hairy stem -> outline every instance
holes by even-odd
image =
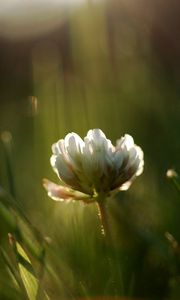
[[[99,212],[99,216],[101,223],[101,231],[102,233],[105,237],[107,242],[109,243],[111,240],[111,234],[109,225],[109,221],[107,212],[106,207],[106,202],[104,201],[101,201],[97,202]]]

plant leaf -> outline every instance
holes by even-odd
[[[27,255],[24,250],[18,242],[16,242],[16,244],[19,260],[19,269],[22,280],[30,300],[36,300],[36,298],[38,287],[38,281],[34,274],[33,273],[33,269],[30,261]]]

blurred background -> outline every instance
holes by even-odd
[[[180,295],[180,262],[178,241],[180,241],[180,202],[179,195],[166,178],[166,172],[169,167],[180,171],[180,141],[179,137],[180,127],[180,4],[178,0],[111,0],[107,1],[79,0],[30,0],[1,0],[0,5],[0,131],[2,138],[0,149],[0,186],[11,194],[33,226],[37,227],[43,237],[48,237],[50,241],[47,251],[46,259],[58,280],[56,281],[48,274],[44,275],[43,284],[50,299],[75,299],[99,296],[124,296],[139,297],[146,299],[179,299]],[[80,203],[55,203],[48,197],[42,186],[43,177],[59,183],[50,166],[51,144],[73,131],[84,137],[90,128],[101,128],[113,143],[125,133],[131,134],[137,144],[141,146],[145,154],[145,169],[143,175],[136,180],[129,191],[118,194],[115,198],[108,201],[108,210],[113,233],[114,245],[105,250],[95,204],[86,206]],[[8,273],[6,265],[1,257],[0,262],[0,299],[24,299]],[[2,248],[8,252],[7,239],[8,230],[1,219],[0,243]]]

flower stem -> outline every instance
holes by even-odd
[[[107,242],[109,243],[111,239],[111,234],[109,224],[108,216],[106,208],[106,201],[99,201],[97,202],[99,213],[99,215],[98,213],[101,223],[101,231],[104,236],[105,236]]]

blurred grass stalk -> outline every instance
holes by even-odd
[[[173,169],[169,169],[166,174],[167,178],[172,181],[173,184],[178,192],[180,193],[180,179],[178,173]]]
[[[10,132],[8,131],[4,131],[1,135],[1,139],[3,147],[4,153],[4,155],[6,166],[8,180],[10,193],[15,199],[16,195],[14,180],[13,168],[12,161],[12,136]]]
[[[19,226],[18,224],[18,220],[19,216],[18,215],[24,220],[31,229],[36,239],[40,240],[42,239],[40,234],[32,225],[24,213],[22,208],[18,201],[16,196],[14,178],[13,169],[12,140],[12,136],[10,132],[3,132],[1,136],[2,142],[4,146],[4,155],[6,164],[8,180],[10,189],[10,192],[8,193],[1,188],[1,193],[4,198],[8,199],[8,201],[9,209],[4,206],[3,203],[0,203],[0,210],[3,217],[12,232],[16,233],[16,238],[23,241],[33,254],[33,256],[37,257],[38,255],[33,247],[29,241],[26,235],[23,235],[22,231]]]
[[[41,283],[43,276],[45,264],[44,257],[45,259],[45,242],[38,231],[31,224],[23,212],[17,201],[15,189],[13,169],[12,160],[12,136],[10,132],[2,132],[1,138],[4,150],[4,155],[6,164],[10,193],[6,193],[1,187],[1,198],[7,198],[9,207],[7,207],[0,201],[0,214],[4,224],[6,224],[8,229],[9,242],[11,246],[13,255],[15,258],[12,263],[5,252],[1,246],[1,252],[5,262],[10,271],[19,285],[20,289],[24,296],[24,299],[36,300],[37,299],[45,299],[44,293],[42,289]],[[30,261],[27,255],[23,249],[20,244],[22,244],[29,253],[40,263],[41,267],[41,271],[39,275],[39,279],[37,279],[34,272]],[[31,234],[34,236],[33,239],[38,241],[39,245],[39,249],[34,245],[30,236],[25,233],[23,228],[20,225],[21,221],[21,217],[26,223],[26,225],[30,227]]]

